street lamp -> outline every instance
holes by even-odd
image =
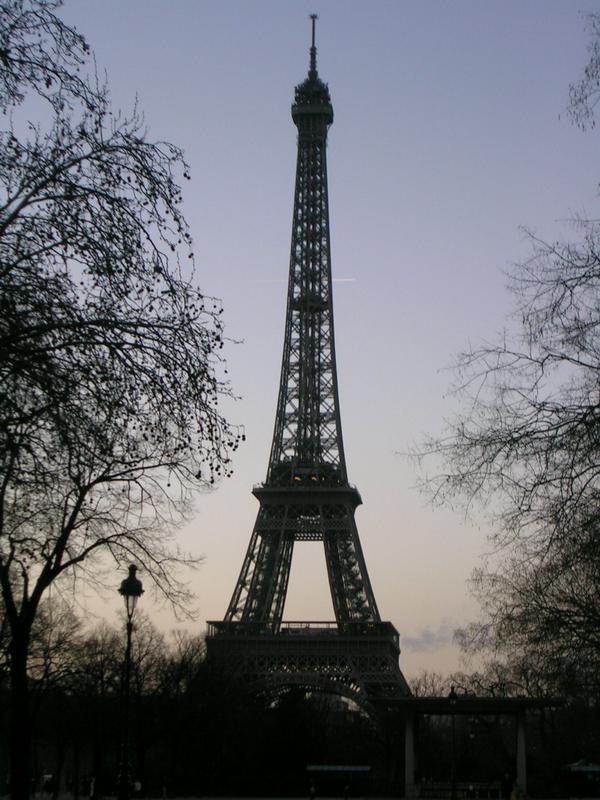
[[[144,590],[141,582],[136,576],[137,567],[133,563],[129,568],[128,577],[122,581],[119,590],[124,599],[127,619],[126,626],[126,637],[125,668],[123,690],[123,706],[122,729],[121,757],[118,781],[118,800],[129,800],[130,792],[129,757],[129,701],[131,658],[131,645],[133,625],[132,621],[138,600]]]
[[[448,695],[451,708],[451,800],[456,800],[457,796],[456,769],[455,721],[455,712],[458,696],[455,690],[454,686],[452,686]]]

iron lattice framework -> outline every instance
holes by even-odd
[[[275,685],[280,681],[316,685],[324,680],[352,694],[354,685],[369,694],[407,694],[408,688],[398,666],[398,636],[391,623],[382,623],[369,579],[354,518],[355,508],[362,502],[358,490],[348,483],[340,419],[334,341],[326,150],[328,129],[334,119],[328,86],[317,76],[314,17],[309,71],[306,80],[296,87],[291,116],[299,132],[285,336],[276,419],[266,481],[252,491],[261,504],[244,562],[223,623],[211,623],[208,644],[210,653],[226,655],[255,679]],[[306,623],[296,629],[281,625],[295,541],[323,541],[336,625],[321,627]]]

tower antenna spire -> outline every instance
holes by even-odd
[[[317,78],[316,53],[315,37],[316,21],[318,18],[317,14],[314,13],[309,15],[312,23],[312,42],[310,50],[310,61],[309,78]]]

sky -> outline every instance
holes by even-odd
[[[235,456],[235,475],[212,492],[199,495],[194,519],[178,534],[180,545],[204,559],[200,568],[187,576],[197,598],[199,631],[207,620],[222,619],[237,579],[259,506],[250,489],[265,478],[274,421],[283,338],[296,153],[296,130],[289,115],[294,86],[307,76],[311,12],[317,13],[318,70],[330,88],[335,118],[329,133],[328,162],[335,323],[341,415],[349,477],[364,498],[355,518],[381,616],[401,631],[401,668],[408,677],[424,669],[447,672],[461,665],[451,631],[477,616],[478,605],[469,593],[468,577],[490,550],[485,514],[468,521],[459,510],[435,508],[416,488],[418,467],[402,454],[430,434],[440,433],[458,406],[449,389],[456,355],[469,345],[492,340],[504,329],[511,306],[504,272],[531,253],[522,225],[548,240],[567,236],[570,218],[598,214],[598,132],[582,133],[567,119],[568,86],[580,76],[586,61],[585,13],[600,10],[599,0],[370,0],[222,0],[66,0],[61,16],[86,36],[110,85],[114,104],[126,111],[137,99],[145,114],[150,139],[170,140],[184,149],[193,179],[184,186],[185,210],[193,235],[200,288],[224,302],[229,376],[238,400],[223,407],[232,422],[245,427],[246,443]],[[296,543],[284,618],[288,620],[330,620],[333,616],[321,543]],[[171,613],[143,599],[155,622],[166,631],[177,624]]]

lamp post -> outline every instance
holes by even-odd
[[[125,666],[123,688],[123,704],[121,756],[118,780],[118,800],[129,800],[130,793],[129,736],[129,705],[131,658],[131,645],[133,626],[133,618],[138,599],[144,591],[141,582],[136,576],[137,567],[133,563],[129,568],[128,577],[122,581],[119,590],[124,599],[126,611],[126,639]]]
[[[451,708],[451,800],[456,800],[457,796],[456,769],[456,756],[455,733],[455,709],[458,697],[454,687],[452,686],[449,693],[449,697]]]

